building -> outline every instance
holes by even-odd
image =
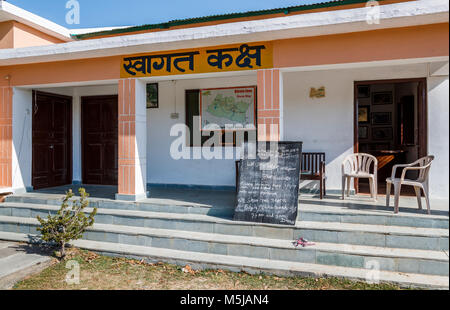
[[[302,140],[306,150],[327,152],[328,189],[340,190],[340,164],[346,155],[356,150],[355,111],[355,89],[362,80],[366,84],[383,84],[372,88],[377,92],[397,88],[397,93],[408,92],[407,88],[414,88],[410,94],[423,99],[415,112],[420,122],[415,124],[416,135],[411,144],[410,159],[426,153],[435,155],[438,168],[431,171],[431,190],[434,197],[448,197],[448,4],[444,1],[380,1],[380,24],[367,22],[366,1],[340,1],[276,10],[200,18],[147,26],[108,30],[72,36],[68,30],[3,1],[1,9],[1,33],[0,70],[2,93],[2,121],[1,186],[17,191],[54,185],[84,182],[108,184],[118,182],[120,194],[140,196],[144,194],[146,184],[171,184],[231,187],[235,185],[234,160],[175,160],[167,154],[171,143],[170,130],[172,125],[184,121],[186,117],[185,102],[186,90],[222,87],[258,86],[258,124],[278,123],[280,140]],[[137,54],[152,55],[226,47],[255,46],[254,42],[268,44],[266,63],[250,69],[213,67],[174,72],[140,73],[138,78],[123,72],[124,58]],[[129,99],[136,108],[129,118],[114,116],[119,122],[118,154],[103,158],[111,171],[90,171],[83,160],[82,102],[91,96],[118,96],[121,108]],[[33,91],[67,96],[67,116],[62,148],[53,160],[59,160],[59,171],[52,171],[36,144],[33,154],[32,131],[41,129],[32,127]],[[159,84],[159,108],[145,110],[145,83]],[[136,124],[133,144],[138,153],[125,154],[123,128],[130,118]],[[310,98],[310,88],[326,87],[326,97]],[[399,145],[395,127],[393,133],[389,148]],[[210,174],[212,168],[218,173]]]
[[[147,186],[229,189],[235,188],[235,162],[239,154],[239,145],[228,144],[234,155],[226,159],[194,158],[200,149],[196,144],[183,144],[190,158],[173,158],[170,148],[178,137],[173,131],[178,123],[198,133],[192,118],[202,113],[199,92],[223,88],[251,90],[256,102],[250,123],[254,123],[259,140],[302,141],[304,151],[326,152],[327,188],[329,193],[339,193],[341,188],[341,163],[346,156],[354,152],[374,152],[389,161],[407,163],[429,154],[436,156],[430,176],[431,197],[449,200],[449,86],[448,73],[449,51],[449,3],[445,0],[383,0],[369,6],[365,0],[343,0],[287,8],[180,20],[154,25],[72,31],[2,1],[0,5],[0,179],[1,191],[18,193],[69,184],[118,185],[117,200],[139,201],[147,196]],[[316,190],[316,182],[302,182],[302,190]]]

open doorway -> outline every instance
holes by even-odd
[[[405,79],[401,80],[363,81],[355,82],[355,152],[368,153],[378,158],[378,194],[386,194],[386,178],[390,177],[393,165],[411,163],[420,158],[427,155],[426,79]],[[367,180],[360,180],[356,185],[356,192],[361,193],[369,193],[369,185]],[[414,190],[406,186],[402,190],[402,195],[415,195]],[[412,173],[406,176],[413,179]]]

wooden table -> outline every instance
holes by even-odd
[[[386,178],[391,176],[393,166],[397,164],[405,164],[407,151],[401,150],[380,150],[378,151],[373,151],[369,152],[376,157],[378,161],[378,178],[379,182],[385,182]]]

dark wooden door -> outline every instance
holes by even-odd
[[[424,157],[428,155],[428,139],[427,141],[428,133],[428,117],[427,110],[428,112],[427,103],[427,83],[426,79],[420,79],[418,87],[418,143],[419,141],[418,150],[418,158]]]
[[[113,185],[117,185],[118,181],[118,96],[95,96],[93,97],[82,97],[82,130],[83,134],[82,138],[83,184]]]
[[[72,98],[64,96],[57,95],[39,92],[33,92],[32,140],[32,184],[35,189],[71,184],[72,174],[71,164],[72,160],[71,123],[72,115]]]

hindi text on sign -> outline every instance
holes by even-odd
[[[207,48],[193,50],[146,54],[123,57],[121,65],[121,78],[156,76],[218,72],[265,69],[273,67],[272,50],[270,42],[263,44],[242,44],[238,46],[230,46],[214,48]]]

